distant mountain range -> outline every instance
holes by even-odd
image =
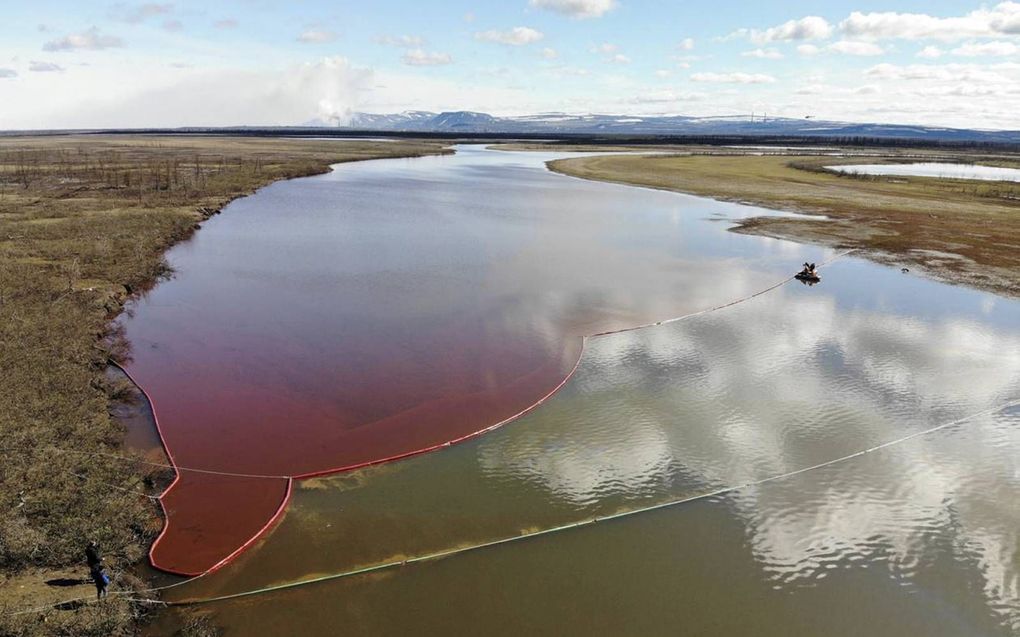
[[[329,123],[318,120],[308,122],[304,126],[363,131],[482,134],[617,135],[684,135],[787,136],[898,138],[1020,143],[1020,131],[1005,131],[883,124],[867,124],[803,119],[738,116],[706,117],[672,116],[574,115],[554,113],[513,117],[497,117],[486,113],[467,111],[441,112],[408,111],[397,114],[379,114],[355,113],[346,124]]]

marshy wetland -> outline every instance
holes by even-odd
[[[129,351],[100,352],[91,367],[116,354],[153,398],[169,448],[180,465],[237,473],[293,476],[358,464],[458,438],[515,415],[570,379],[541,406],[482,436],[405,460],[295,481],[284,513],[266,535],[214,573],[165,592],[165,602],[199,602],[183,612],[207,615],[230,634],[315,633],[342,628],[352,634],[654,634],[1009,635],[1020,629],[1020,511],[1014,499],[1020,469],[1020,306],[1006,287],[951,285],[848,254],[846,246],[882,252],[877,231],[847,242],[836,230],[820,245],[729,231],[756,224],[826,224],[824,220],[770,209],[819,212],[802,198],[818,179],[833,179],[834,201],[855,189],[887,211],[920,196],[921,188],[828,175],[789,166],[824,158],[743,157],[569,157],[561,152],[510,152],[460,145],[455,155],[347,163],[326,174],[276,183],[228,205],[165,255],[172,277],[131,300],[112,331]],[[276,480],[235,478],[176,485],[169,498],[171,560],[195,560],[180,571],[201,572],[267,523],[284,498]],[[638,515],[367,575],[260,593],[270,588],[748,485],[753,486]],[[925,251],[955,229],[963,202],[941,191],[895,214],[949,218],[899,241]],[[971,218],[1004,245],[1017,245],[1016,207],[990,197]],[[817,287],[786,280],[804,261],[828,262]],[[657,189],[572,179],[548,170],[590,177],[597,171],[631,171],[611,178]],[[744,201],[783,191],[762,208],[671,192],[661,187]],[[124,467],[91,479],[147,489]],[[683,321],[584,340],[587,335],[693,314]],[[806,176],[803,191],[777,185],[787,169]],[[150,628],[155,633],[181,621],[177,611],[165,611]],[[696,169],[716,180],[685,179],[676,169]],[[886,259],[914,265],[908,253],[889,249]],[[93,444],[115,450],[118,438],[111,432]],[[251,591],[248,597],[208,604],[202,600]],[[953,253],[980,260],[962,240]],[[156,584],[180,581],[150,572]],[[819,464],[816,470],[762,483]]]

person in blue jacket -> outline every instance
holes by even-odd
[[[97,601],[108,595],[108,588],[110,580],[103,567],[102,564],[98,564],[91,569],[91,576],[97,591]]]

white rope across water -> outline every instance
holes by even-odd
[[[988,416],[1020,405],[1020,398],[926,429],[915,432],[833,459],[768,477],[721,488],[695,495],[604,516],[595,517],[576,522],[481,543],[439,551],[414,557],[302,580],[213,597],[174,601],[165,601],[147,598],[129,597],[140,594],[162,592],[188,584],[206,576],[208,572],[170,585],[134,591],[112,591],[110,595],[128,596],[129,601],[175,606],[188,606],[227,601],[297,588],[387,570],[391,570],[413,564],[431,561],[488,548],[549,535],[690,503],[705,500],[783,480],[862,457],[984,416]],[[79,603],[96,602],[92,597],[83,597],[45,605],[9,614],[20,615],[43,611],[56,607]]]
[[[946,423],[906,435],[841,457],[761,479],[721,488],[705,493],[600,517],[595,517],[581,521],[468,546],[444,550],[415,557],[303,580],[214,597],[168,602],[156,600],[145,600],[161,604],[185,606],[212,603],[248,597],[342,579],[364,574],[399,568],[407,565],[435,560],[478,550],[544,536],[649,512],[708,499],[782,480],[842,463],[895,446],[916,438],[929,435],[983,416],[991,415],[1016,406],[1020,406],[1020,399],[987,409]]]
[[[172,469],[177,471],[229,477],[267,479],[294,479],[299,476],[232,472],[145,460],[139,457],[100,451],[82,451],[49,446],[47,449],[56,453],[76,455],[97,456],[161,468]],[[796,279],[796,277],[790,276],[765,288],[743,297],[718,305],[683,315],[649,323],[582,336],[583,340],[619,334],[678,322],[717,311],[743,303],[768,293]],[[816,267],[820,269],[858,250],[850,249],[834,255]],[[513,416],[497,424],[502,425],[514,420],[517,416]],[[497,427],[491,426],[482,431],[486,431]],[[16,451],[13,449],[3,449],[7,451]]]
[[[779,480],[841,462],[923,435],[928,434],[978,416],[1002,410],[1020,402],[1012,403],[914,434],[834,460],[761,480],[725,488],[695,496],[602,517],[598,517],[569,524],[474,545],[437,552],[400,561],[396,561],[291,583],[211,598],[176,602],[163,602],[152,599],[128,598],[133,601],[161,604],[180,605],[210,603],[309,585],[441,558],[581,527],[602,521],[606,521],[713,497],[773,481]],[[135,457],[105,452],[68,450],[52,447],[58,453],[95,455],[180,471],[245,478],[285,479],[291,480],[294,476],[237,473],[148,461]],[[748,301],[778,288],[794,280],[791,276],[768,287],[730,302],[688,314],[656,322],[599,333],[583,337],[581,347],[587,339],[613,335],[677,322],[723,309]],[[170,585],[134,591],[111,591],[109,595],[120,596],[162,592],[190,583],[209,574],[211,569],[196,576]],[[92,597],[80,597],[8,614],[21,615],[77,603],[88,603]],[[835,255],[817,267],[821,268],[855,251],[851,249]],[[131,489],[109,485],[120,490],[134,493],[155,500],[159,497]],[[505,425],[529,410],[500,422]]]

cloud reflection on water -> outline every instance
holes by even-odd
[[[552,495],[586,506],[615,497],[641,503],[654,490],[660,500],[698,483],[703,490],[747,482],[809,466],[1020,398],[1020,334],[960,316],[928,319],[861,307],[848,310],[830,296],[785,287],[775,294],[735,308],[672,325],[592,341],[574,384],[568,428],[521,428],[516,445],[482,445],[481,462],[488,471],[512,474],[542,483]],[[1020,416],[1016,411],[974,419],[953,429],[793,479],[741,492],[731,498],[757,560],[775,586],[812,585],[833,570],[877,563],[908,585],[930,571],[951,579],[976,570],[989,605],[1016,627],[1020,618],[1020,582],[1016,561],[1020,512],[1014,501],[1020,469]]]

